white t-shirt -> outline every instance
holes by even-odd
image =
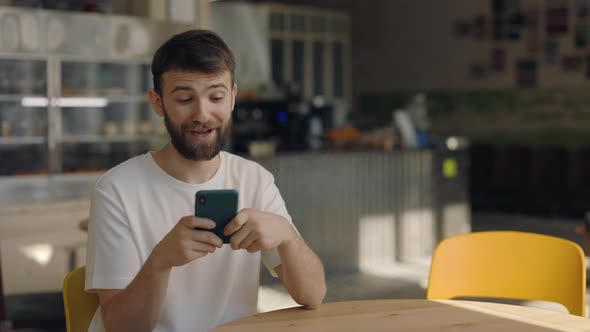
[[[283,200],[275,184],[272,174],[256,163],[222,151],[219,169],[208,182],[196,185],[179,181],[162,170],[156,163],[150,153],[135,157],[110,170],[99,179],[93,192],[90,215],[87,257],[86,290],[107,289],[124,289],[134,278],[157,244],[177,223],[182,217],[194,214],[195,193],[200,190],[211,189],[236,189],[239,193],[238,209],[251,208],[276,214],[285,218],[292,224]],[[154,331],[207,331],[223,323],[256,313],[261,257],[268,270],[274,275],[273,269],[281,263],[277,249],[252,254],[244,250],[232,250],[229,244],[225,244],[213,253],[180,267],[172,268],[163,311]],[[93,317],[89,331],[104,331],[100,308]]]

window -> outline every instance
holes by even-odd
[[[271,13],[270,20],[270,25],[271,31],[281,32],[285,30],[285,15],[281,13]]]
[[[311,17],[311,31],[317,33],[321,33],[326,32],[326,18],[322,16],[315,16]]]
[[[293,53],[293,58],[292,56],[293,62],[293,71],[292,76],[294,82],[298,83],[300,89],[302,89],[304,80],[304,42],[301,40],[294,40],[292,49]]]
[[[304,32],[305,30],[305,18],[303,15],[295,14],[291,16],[291,31],[296,32]]]
[[[313,66],[314,78],[314,95],[323,95],[324,93],[324,46],[323,42],[319,41],[315,41],[313,44],[313,60],[314,68]]]
[[[284,64],[284,41],[277,39],[272,39],[271,44],[271,52],[272,78],[275,84],[282,84],[284,81],[284,74],[283,70]]]
[[[335,97],[342,97],[344,93],[343,80],[343,47],[342,42],[335,42],[333,45],[333,50],[332,54],[333,58],[332,60],[333,64],[334,94]]]

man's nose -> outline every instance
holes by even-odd
[[[210,115],[209,111],[202,101],[197,103],[195,103],[195,107],[192,111],[192,115],[191,119],[193,122],[206,123],[207,123],[210,117]]]

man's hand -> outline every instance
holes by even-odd
[[[156,325],[161,315],[163,308],[172,267],[181,266],[215,251],[216,247],[221,247],[223,244],[221,239],[210,231],[196,229],[212,229],[216,226],[212,220],[191,216],[186,216],[181,219],[155,247],[135,278],[124,290],[99,290],[98,294],[105,328],[106,331],[151,331]]]
[[[251,253],[277,248],[281,259],[281,264],[274,269],[293,299],[298,303],[309,309],[314,309],[319,307],[326,293],[325,276],[323,266],[320,260],[297,233],[290,223],[283,217],[273,214],[250,209],[244,209],[224,228],[224,235],[231,236],[230,241],[233,250],[244,249]]]
[[[250,209],[242,209],[236,216],[224,229],[225,236],[231,236],[230,241],[231,246],[233,250],[244,249],[251,253],[276,248],[289,242],[296,234],[293,228],[287,220],[277,215]]]
[[[216,226],[212,220],[193,216],[187,216],[180,219],[176,226],[157,244],[152,253],[152,261],[155,269],[167,269],[176,266],[181,266],[214,252],[216,248],[222,247],[223,243],[221,239],[213,233],[205,230],[199,230],[194,228],[208,229],[212,229]]]

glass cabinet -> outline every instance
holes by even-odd
[[[47,80],[47,62],[42,59],[13,59],[0,57],[0,176],[9,175],[20,175],[44,173],[48,173],[47,129],[48,125]]]
[[[167,133],[162,119],[153,112],[146,93],[152,84],[150,68],[151,59],[158,46],[174,34],[191,29],[191,25],[144,19],[138,17],[35,10],[0,6],[0,154],[0,176],[76,173],[103,171],[131,157],[160,147],[167,139]]]
[[[130,62],[107,62],[63,61],[60,65],[61,89],[57,104],[61,121],[61,130],[57,135],[61,144],[59,166],[64,173],[102,171],[112,167],[133,156],[155,148],[166,139],[166,132],[163,122],[152,110],[147,97],[147,90],[152,86],[150,69],[148,63]]]
[[[0,176],[23,175],[54,173],[72,173],[104,171],[135,155],[157,148],[166,141],[166,132],[163,120],[152,111],[146,92],[151,86],[151,74],[148,62],[84,61],[80,60],[0,58]],[[48,82],[59,82],[54,90]],[[49,68],[56,68],[54,76]]]

